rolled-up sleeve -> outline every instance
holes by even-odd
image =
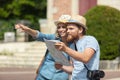
[[[50,40],[55,39],[55,34],[45,34],[38,31],[37,32],[36,40],[39,41],[45,42],[44,41],[44,39]]]

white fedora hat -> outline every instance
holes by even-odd
[[[79,25],[86,29],[87,29],[86,22],[86,21],[85,17],[79,15],[75,15],[71,17],[71,19],[66,22],[67,24],[70,23],[78,24]]]
[[[56,26],[60,23],[64,23],[68,22],[71,18],[71,16],[69,15],[61,15],[57,21],[54,21],[54,22]]]

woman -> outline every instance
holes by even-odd
[[[36,78],[36,80],[67,80],[69,79],[69,75],[65,72],[62,70],[57,70],[54,65],[55,65],[55,61],[50,54],[48,50],[47,50],[44,58],[41,65],[40,65],[38,70],[38,74]],[[66,30],[66,26],[64,22],[61,21],[65,21],[65,16],[67,15],[62,15],[57,22],[58,23],[55,23],[57,27],[57,28],[56,32],[58,36],[57,36],[54,34],[44,34],[36,30],[34,30],[28,27],[21,24],[19,24],[15,25],[16,30],[17,29],[20,29],[25,32],[32,36],[32,37],[36,38],[36,40],[44,42],[44,39],[51,40],[56,40],[56,39],[61,41],[65,43],[67,46],[66,39],[66,35],[67,37]],[[64,54],[68,60],[69,60],[69,56],[65,54]],[[61,19],[64,17],[64,20]]]

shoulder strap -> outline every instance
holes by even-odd
[[[76,52],[77,51],[78,51],[75,41],[74,43]],[[85,68],[88,70],[89,70],[87,66],[83,63]]]

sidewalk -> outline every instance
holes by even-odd
[[[120,80],[120,78],[114,78],[112,79],[106,79],[109,80]]]
[[[32,68],[0,68],[0,80],[34,80],[35,76],[36,76],[36,72],[35,74],[36,69]],[[105,77],[103,78],[100,79],[102,80],[120,80],[120,70],[104,70],[105,72]]]
[[[37,70],[33,68],[15,68],[11,67],[13,68],[0,68],[0,80],[34,80],[34,79],[36,75],[35,71]]]
[[[105,77],[102,79],[100,80],[120,80],[120,70],[104,70],[105,72]]]

